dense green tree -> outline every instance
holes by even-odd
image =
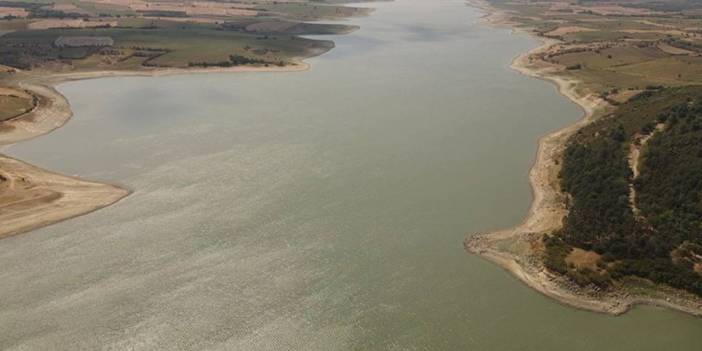
[[[621,106],[615,114],[608,116],[582,129],[572,137],[564,152],[562,169],[560,174],[562,190],[569,194],[568,213],[560,230],[545,239],[547,268],[568,275],[580,285],[591,283],[602,285],[604,277],[616,279],[631,275],[685,289],[702,295],[702,277],[694,268],[698,262],[702,268],[702,87],[662,89],[656,87],[639,95]],[[606,262],[607,275],[569,269],[564,260],[573,247],[598,252]],[[654,134],[644,148],[639,177],[634,181],[627,160],[629,147],[637,134]],[[629,188],[632,183],[636,191],[636,205],[641,211],[641,216],[635,217],[629,199]],[[657,132],[655,128],[656,123],[664,123],[664,128]]]

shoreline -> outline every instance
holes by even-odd
[[[535,160],[529,172],[529,181],[533,199],[527,213],[522,222],[511,228],[473,235],[465,239],[464,248],[469,252],[482,257],[496,264],[538,292],[563,304],[585,310],[615,315],[623,314],[635,306],[644,304],[664,307],[702,317],[702,299],[687,293],[671,289],[672,295],[654,288],[659,296],[638,296],[617,287],[614,292],[600,293],[577,287],[566,278],[548,271],[543,265],[537,251],[542,235],[559,228],[567,211],[565,207],[565,195],[559,191],[558,175],[560,168],[559,163],[569,137],[610,107],[607,102],[591,94],[583,95],[575,90],[582,82],[557,76],[557,67],[544,63],[540,66],[529,59],[537,54],[545,51],[560,41],[537,36],[529,31],[516,28],[506,19],[510,17],[483,0],[468,0],[467,4],[483,12],[483,19],[488,25],[511,28],[513,34],[527,34],[541,42],[538,46],[517,56],[510,64],[510,68],[524,75],[551,82],[560,94],[577,104],[583,112],[582,118],[558,130],[552,131],[539,138]],[[506,243],[515,250],[507,250],[501,247]]]
[[[64,82],[111,77],[154,77],[185,74],[264,72],[299,72],[308,70],[310,65],[302,61],[295,61],[293,65],[264,67],[240,66],[233,67],[193,68],[176,68],[145,70],[113,70],[66,72],[32,72],[16,71],[15,76],[5,80],[3,84],[24,89],[37,99],[37,105],[30,111],[0,123],[0,221],[4,224],[0,229],[0,240],[90,213],[114,204],[127,197],[132,191],[121,185],[82,179],[53,172],[27,163],[1,153],[3,148],[47,134],[65,125],[73,116],[69,101],[54,87]]]

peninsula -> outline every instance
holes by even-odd
[[[576,123],[541,138],[530,178],[534,198],[529,212],[521,224],[513,228],[469,236],[464,243],[467,250],[495,262],[538,291],[566,304],[593,311],[620,314],[637,304],[659,305],[702,316],[702,183],[702,130],[702,28],[699,21],[702,6],[696,1],[541,1],[474,0],[470,4],[485,11],[488,23],[531,34],[541,41],[541,46],[516,58],[511,67],[524,74],[553,82],[561,93],[582,107],[585,116]]]

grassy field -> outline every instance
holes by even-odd
[[[216,30],[205,25],[195,24],[184,24],[179,26],[151,29],[112,28],[88,29],[56,29],[36,31],[21,31],[8,34],[0,38],[0,43],[6,52],[16,55],[21,59],[26,51],[25,45],[30,45],[38,51],[43,50],[39,58],[46,60],[57,60],[73,58],[72,63],[76,68],[89,68],[95,60],[110,57],[114,60],[120,60],[136,52],[144,52],[149,50],[162,51],[162,55],[149,61],[153,64],[166,67],[187,67],[190,62],[217,62],[225,60],[231,55],[239,55],[257,58],[273,62],[289,62],[295,59],[307,57],[316,52],[324,51],[333,47],[333,42],[307,39],[292,35],[270,35],[220,30]],[[115,55],[93,55],[89,49],[54,48],[53,43],[56,38],[69,35],[88,36],[108,36],[114,39],[114,46],[111,51],[120,51]],[[7,48],[15,48],[13,53]],[[140,62],[144,62],[148,57],[144,57]],[[137,63],[138,59],[130,62]]]
[[[300,22],[327,19],[335,19],[368,14],[368,9],[350,7],[317,1],[283,2],[254,1],[247,3],[236,3],[205,1],[195,3],[179,0],[165,2],[135,1],[129,4],[114,2],[98,3],[76,0],[61,0],[54,3],[33,3],[29,2],[9,3],[5,5],[25,8],[31,15],[27,18],[13,18],[0,20],[0,30],[9,32],[0,37],[0,64],[26,70],[41,68],[68,70],[114,69],[136,69],[162,67],[217,66],[235,64],[268,65],[285,65],[307,57],[317,55],[334,47],[331,41],[302,38],[301,35],[341,34],[350,32],[358,27],[339,24],[318,24]],[[115,43],[109,47],[86,46],[76,47],[57,47],[53,42],[60,37],[110,37]],[[235,62],[229,62],[232,57],[244,58]]]
[[[307,21],[323,19],[337,19],[355,16],[367,15],[370,10],[365,8],[357,8],[338,5],[329,5],[321,3],[309,3],[305,2],[297,3],[292,3],[281,2],[277,3],[269,3],[257,5],[255,9],[261,9],[268,13],[281,16],[279,17],[302,21]]]
[[[91,14],[97,16],[106,16],[125,16],[136,15],[136,12],[128,7],[114,4],[105,4],[93,2],[77,1],[71,1],[69,2],[75,4],[78,8]]]
[[[34,101],[31,96],[25,93],[8,89],[0,86],[0,121],[7,120],[25,113],[34,107]]]
[[[593,93],[603,96],[611,95],[613,101],[622,97],[621,91],[642,89],[649,85],[674,86],[702,84],[702,24],[698,19],[702,6],[686,2],[683,12],[663,12],[651,9],[650,4],[639,1],[614,1],[605,3],[598,1],[568,3],[549,1],[535,3],[522,0],[513,1],[493,0],[493,4],[511,15],[510,20],[516,22],[518,26],[533,30],[536,34],[560,40],[560,44],[540,58],[561,68],[561,75],[578,79],[584,82],[579,89],[584,93]]]

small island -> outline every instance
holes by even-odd
[[[532,34],[542,41],[541,46],[515,59],[512,67],[524,74],[553,82],[563,94],[582,107],[585,115],[579,122],[542,137],[530,178],[534,199],[525,221],[515,228],[470,236],[465,241],[465,248],[498,264],[535,289],[566,304],[593,311],[620,314],[637,304],[659,305],[702,316],[702,151],[702,28],[699,21],[702,5],[694,1],[662,2],[637,1],[539,2],[489,0],[469,3],[484,10],[489,23]]]
[[[304,38],[305,35],[346,34],[359,28],[353,25],[313,23],[322,20],[335,20],[371,14],[372,9],[344,5],[344,1],[327,0],[279,1],[141,1],[96,0],[92,1],[0,1],[0,146],[6,146],[44,134],[62,126],[72,115],[69,102],[52,87],[65,81],[113,76],[139,76],[207,72],[300,71],[308,69],[304,59],[322,54],[335,47],[333,41]],[[115,203],[129,194],[129,190],[120,185],[89,181],[54,173],[0,154],[0,239],[81,215]]]

